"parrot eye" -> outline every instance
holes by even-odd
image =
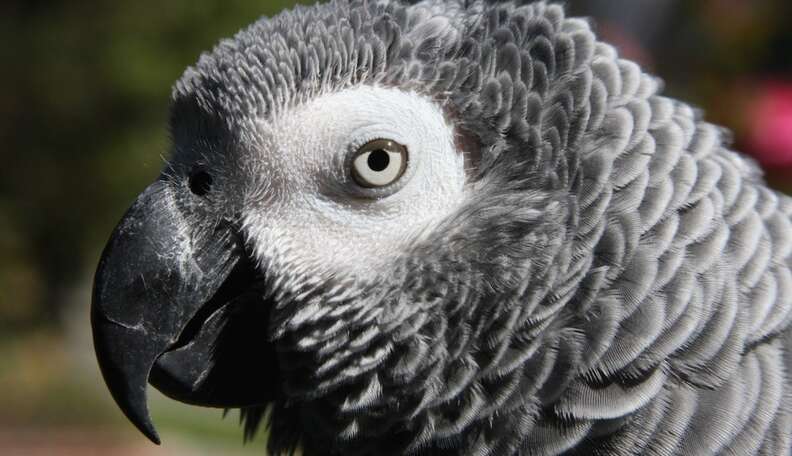
[[[192,193],[198,196],[205,196],[211,189],[213,181],[212,177],[207,172],[203,171],[197,171],[192,174],[189,179],[189,187]]]
[[[358,185],[368,188],[378,188],[392,184],[404,174],[408,160],[408,153],[406,147],[391,140],[379,139],[368,142],[358,149],[352,164],[352,176]]]

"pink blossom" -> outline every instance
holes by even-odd
[[[748,144],[750,151],[761,164],[770,167],[781,167],[792,166],[792,82],[773,82],[766,85],[760,89],[755,98],[749,105],[747,123],[749,128],[748,135]]]

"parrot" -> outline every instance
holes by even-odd
[[[148,383],[177,402],[240,411],[244,436],[266,428],[268,453],[315,455],[785,455],[792,446],[792,198],[768,188],[758,164],[733,149],[731,132],[706,121],[701,110],[663,94],[663,82],[598,39],[590,19],[568,16],[564,6],[550,1],[495,0],[331,0],[262,18],[200,56],[173,85],[169,112],[170,152],[159,176],[137,197],[109,237],[94,278],[91,313],[94,348],[105,383],[121,411],[149,440],[161,442],[146,405]]]

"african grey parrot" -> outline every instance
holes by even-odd
[[[177,400],[200,405],[242,409],[248,434],[267,419],[270,452],[281,455],[300,447],[305,455],[346,455],[789,454],[792,441],[792,199],[767,188],[756,165],[729,149],[729,133],[704,121],[694,108],[661,95],[659,82],[597,40],[586,20],[566,17],[561,6],[542,2],[338,0],[262,19],[204,55],[174,86],[171,111],[172,153],[162,175],[140,195],[115,230],[103,254],[95,280],[92,313],[95,348],[105,380],[121,409],[152,440],[159,441],[146,409],[146,381]]]

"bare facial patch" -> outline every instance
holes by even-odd
[[[313,268],[359,273],[365,273],[398,253],[422,232],[429,230],[458,206],[463,199],[465,184],[465,159],[455,146],[453,128],[435,103],[420,95],[395,89],[366,86],[360,86],[319,97],[261,126],[265,143],[257,152],[268,165],[259,179],[267,179],[267,194],[254,199],[267,202],[249,212],[245,225],[256,246],[288,245],[288,255],[292,260],[310,264]],[[357,154],[366,144],[385,139],[406,149],[404,170],[400,177],[387,185],[375,188],[363,186],[351,176]],[[274,252],[257,252],[268,257]]]

